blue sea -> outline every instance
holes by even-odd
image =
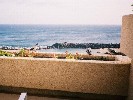
[[[72,43],[120,43],[120,34],[121,26],[119,25],[0,25],[0,46],[6,46],[25,47],[30,47],[36,44],[37,43],[40,45],[46,45],[50,46],[55,43],[61,43],[65,42]]]

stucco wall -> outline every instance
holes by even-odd
[[[122,52],[131,58],[133,58],[133,14],[129,15],[127,15],[123,16],[122,21],[122,26],[121,35],[120,48],[121,53]]]
[[[130,74],[129,87],[129,93],[128,100],[133,100],[133,58],[131,62]]]
[[[11,57],[11,58],[4,57],[0,57],[0,85],[7,86],[21,87],[32,88],[44,89],[57,90],[68,91],[75,92],[92,93],[101,94],[118,95],[127,96],[129,75],[130,63],[127,63],[119,61],[102,61],[104,62],[98,61],[86,61],[70,60],[48,59],[42,58],[44,59],[36,58],[15,58]]]

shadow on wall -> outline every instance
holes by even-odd
[[[133,100],[133,60],[132,58],[131,64],[130,73],[129,86],[129,91],[128,100]]]

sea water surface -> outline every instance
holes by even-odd
[[[5,46],[24,47],[31,47],[35,45],[37,43],[40,45],[45,45],[50,46],[55,43],[61,43],[65,42],[72,43],[120,43],[120,34],[121,26],[119,25],[0,25],[0,46]],[[72,51],[75,51],[73,48]],[[50,50],[48,51],[52,51],[54,50]],[[63,51],[64,53],[64,50]]]

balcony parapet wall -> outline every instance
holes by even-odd
[[[125,54],[129,57],[133,59],[133,14],[129,14],[131,15],[126,15],[122,17],[122,23],[121,36],[120,47],[120,51]]]
[[[84,61],[76,60],[70,60],[51,58],[34,58],[14,57],[0,57],[0,85],[5,86],[20,87],[29,88],[42,89],[57,90],[75,92],[90,93],[99,94],[118,95],[123,96],[127,96],[128,92],[129,73],[130,67],[131,64],[129,62],[117,61],[88,61],[82,60]]]

